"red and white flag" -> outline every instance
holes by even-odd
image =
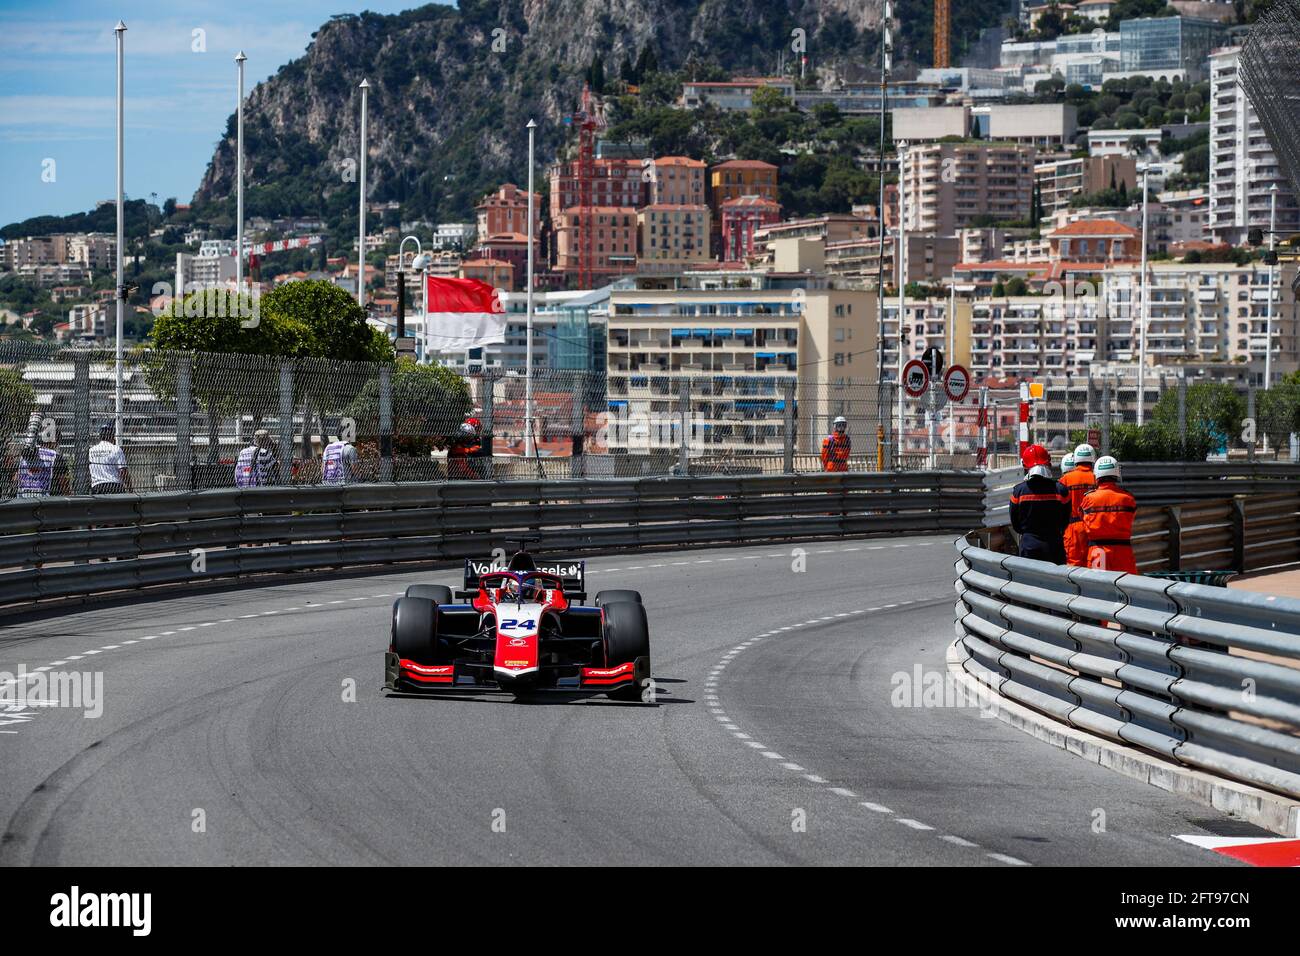
[[[439,351],[452,351],[504,343],[507,316],[496,289],[480,280],[454,278],[426,275],[425,280],[425,332],[428,348]]]

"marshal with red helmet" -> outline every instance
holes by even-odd
[[[1052,471],[1050,454],[1042,445],[1032,444],[1025,447],[1021,459],[1027,477],[1013,489],[1010,498],[1009,516],[1012,527],[1019,536],[1019,556],[1062,564],[1066,562],[1064,535],[1071,516],[1071,500],[1069,490],[1056,479]]]
[[[389,691],[431,693],[504,691],[524,696],[547,691],[583,695],[603,694],[618,700],[653,702],[647,617],[639,591],[607,589],[596,594],[593,605],[586,605],[585,562],[553,558],[539,562],[522,548],[503,564],[487,560],[467,560],[462,590],[443,585],[411,585],[393,607],[390,643],[385,655],[385,686]]]

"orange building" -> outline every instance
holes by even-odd
[[[1050,258],[1059,261],[1074,262],[1081,261],[1103,263],[1134,260],[1140,258],[1140,241],[1138,231],[1115,220],[1081,220],[1070,224],[1049,234]]]
[[[510,233],[528,234],[527,216],[528,194],[509,182],[495,192],[484,197],[476,207],[477,227],[477,238],[481,241],[491,236]],[[541,234],[540,221],[542,206],[540,194],[535,194],[534,205],[534,238],[539,238]]]
[[[503,260],[481,258],[462,261],[459,271],[459,278],[477,279],[490,285],[494,288],[508,291],[515,288],[514,268],[512,264]]]
[[[593,207],[590,211],[591,221],[587,222],[581,207],[571,207],[562,212],[556,224],[555,238],[556,258],[556,270],[562,273],[579,273],[579,253],[578,240],[585,228],[590,228],[592,239],[592,285],[598,285],[615,276],[635,271],[637,263],[638,219],[636,207]]]

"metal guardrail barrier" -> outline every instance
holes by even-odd
[[[344,486],[260,488],[149,495],[24,499],[0,503],[0,608],[23,609],[38,601],[252,574],[462,558],[508,546],[522,531],[539,536],[541,550],[577,551],[788,540],[875,533],[933,533],[965,529],[982,521],[982,478],[979,473],[919,472],[900,474],[841,474],[609,480],[363,484]]]
[[[1029,560],[981,547],[1005,545],[1006,530],[993,527],[958,540],[956,627],[965,670],[994,691],[1080,729],[1164,755],[1179,762],[1300,798],[1300,600]],[[1199,503],[1142,517],[1145,544],[1135,532],[1135,550],[1144,571],[1178,564],[1200,567],[1230,560],[1240,570],[1300,559],[1296,532],[1300,492],[1283,495]],[[1237,520],[1225,527],[1221,519],[1234,514]]]

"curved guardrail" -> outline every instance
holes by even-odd
[[[727,544],[877,533],[958,531],[981,522],[983,487],[980,473],[928,473],[549,481],[416,483],[262,488],[148,495],[23,499],[0,503],[0,610],[31,607],[31,602],[252,574],[462,558],[509,547],[524,532],[538,537],[541,550],[575,551]]]
[[[1138,575],[1056,565],[996,552],[973,543],[974,534],[958,541],[956,627],[965,670],[992,690],[1082,730],[1161,754],[1178,762],[1300,798],[1300,600],[1168,581]]]

